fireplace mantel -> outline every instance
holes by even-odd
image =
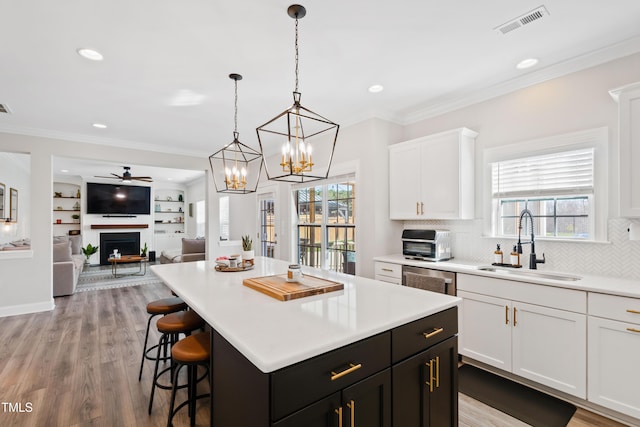
[[[92,224],[90,229],[124,229],[145,228],[149,228],[149,224]]]

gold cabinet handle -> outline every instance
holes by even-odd
[[[335,412],[338,416],[338,426],[341,427],[343,426],[342,419],[342,407],[338,407],[340,408],[334,410]]]
[[[513,309],[514,314],[513,315],[513,326],[515,327],[517,324],[517,310],[515,306]]]
[[[631,328],[627,328],[627,330],[631,332],[640,333],[640,330],[639,329]]]
[[[507,306],[505,306],[505,324],[509,325],[509,307]]]
[[[337,373],[333,371],[331,371],[331,381],[333,381],[351,373],[361,368],[363,364],[359,364],[355,365],[351,363],[349,365],[350,367],[343,371]]]
[[[443,332],[444,328],[434,328],[431,332],[427,332],[423,333],[424,338],[427,339],[428,339],[442,332]]]
[[[627,309],[626,312],[633,314],[640,314],[640,311],[635,310],[631,309]]]
[[[436,356],[435,363],[436,361],[436,375],[435,379],[436,383],[434,387],[439,388],[439,356]]]
[[[424,204],[425,203],[421,202],[421,214],[424,215]]]
[[[354,400],[351,400],[348,404],[347,402],[347,406],[350,410],[350,427],[355,427],[355,404]]]
[[[391,269],[385,268],[381,268],[382,271],[389,272],[393,272],[393,270]]]
[[[416,215],[419,215],[419,202],[416,202]]]
[[[425,384],[429,386],[429,392],[433,392],[434,381],[433,374],[433,366],[434,362],[432,358],[429,362],[425,363],[425,365],[429,367],[429,381],[425,381]]]

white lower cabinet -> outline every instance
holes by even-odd
[[[640,351],[640,299],[589,293],[589,342],[588,346],[589,356],[588,375],[589,379],[588,400],[595,403],[628,415],[640,419],[640,393],[637,388],[640,383],[640,369],[637,362]]]
[[[557,288],[541,285],[463,274],[458,274],[458,296],[463,299],[459,315],[459,353],[465,356],[580,398],[586,399],[586,339],[587,333],[586,292]]]

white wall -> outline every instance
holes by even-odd
[[[73,142],[39,137],[0,133],[0,151],[31,153],[30,200],[25,201],[31,205],[31,226],[32,256],[28,258],[12,259],[0,258],[0,316],[43,310],[52,308],[54,303],[52,295],[52,256],[51,237],[53,233],[51,219],[53,182],[52,177],[52,157],[57,156],[96,159],[121,163],[123,159],[135,164],[194,170],[207,170],[209,166],[207,157],[200,158],[99,145]]]
[[[546,253],[547,264],[539,268],[636,278],[640,278],[640,242],[629,242],[625,231],[629,220],[618,219],[618,105],[609,94],[609,90],[640,80],[640,54],[636,54],[588,69],[561,77],[455,111],[406,126],[404,130],[404,139],[410,139],[463,126],[468,127],[478,132],[476,151],[476,221],[411,221],[404,224],[406,228],[441,227],[453,229],[456,257],[489,262],[496,243],[500,243],[499,239],[482,238],[482,228],[483,201],[488,190],[483,188],[482,170],[482,153],[485,148],[502,146],[509,144],[606,126],[609,134],[609,163],[608,167],[609,187],[607,194],[596,195],[608,199],[608,238],[610,244],[542,242],[536,244],[537,254]],[[509,249],[512,242],[503,241],[503,247]]]

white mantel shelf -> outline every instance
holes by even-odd
[[[380,281],[311,268],[303,267],[303,273],[344,283],[344,290],[282,302],[243,285],[243,278],[259,277],[286,273],[288,265],[285,261],[256,257],[254,269],[242,272],[217,272],[214,261],[208,261],[155,265],[150,268],[158,276],[214,329],[264,373],[271,372],[458,305],[461,300],[456,297],[405,287],[392,286]]]
[[[90,229],[130,229],[139,228],[143,229],[145,228],[149,228],[149,224],[92,224]]]

